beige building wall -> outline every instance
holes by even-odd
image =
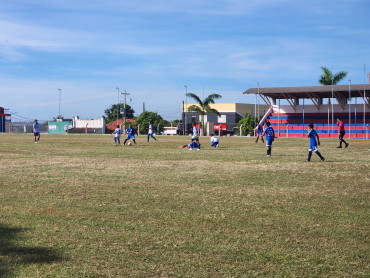
[[[240,114],[244,117],[245,114],[247,113],[251,115],[254,115],[255,111],[255,104],[235,103],[216,103],[214,104],[210,104],[210,107],[219,111],[220,112],[235,112]],[[266,105],[259,105],[260,117],[264,116],[265,112],[266,113],[270,106]],[[184,104],[184,108],[186,112],[188,108],[189,107],[193,105],[198,105],[194,103],[187,103],[189,104]],[[258,111],[258,105],[257,107],[257,113]]]

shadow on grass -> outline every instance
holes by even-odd
[[[54,250],[50,248],[42,247],[24,247],[19,245],[18,242],[24,239],[22,233],[26,230],[22,228],[12,228],[0,223],[0,277],[6,277],[13,276],[12,274],[16,269],[16,268],[26,264],[38,264],[51,263],[65,259]]]

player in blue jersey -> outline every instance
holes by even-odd
[[[308,157],[306,161],[309,162],[310,162],[312,154],[312,150],[313,151],[318,155],[321,160],[322,163],[325,159],[318,150],[317,145],[320,145],[319,137],[317,133],[314,129],[314,124],[312,123],[309,124],[309,129],[308,138],[310,138],[310,145],[309,150]],[[316,140],[317,137],[317,142]]]
[[[261,125],[257,122],[257,128],[256,126],[257,134],[257,138],[255,142],[257,143],[259,138],[260,136],[262,141],[264,144],[264,140],[262,135],[263,133],[263,129]]]
[[[199,146],[200,148],[200,143],[195,141],[191,141],[191,143],[181,146],[179,147],[182,148],[189,148],[187,149],[192,150],[193,148],[197,148]]]
[[[39,128],[38,120],[36,119],[34,120],[33,129],[35,143],[39,143],[40,139],[40,135]]]
[[[123,132],[121,128],[120,128],[118,124],[117,127],[115,130],[112,134],[115,134],[114,140],[116,145],[120,145],[120,138]]]
[[[193,130],[193,134],[191,140],[192,142],[196,142],[197,144],[198,149],[196,150],[200,151],[199,137],[199,133],[198,128],[197,128],[195,123],[193,123],[192,126]],[[188,150],[192,150],[194,148],[191,148]]]
[[[219,146],[219,139],[215,136],[213,135],[215,134],[211,134],[211,140],[210,138],[211,142],[211,147],[213,147],[218,148]]]
[[[129,127],[126,131],[128,135],[127,136],[127,137],[124,142],[124,146],[128,140],[131,139],[134,143],[136,145],[135,139],[135,135],[136,131],[132,126],[133,125],[129,125]]]
[[[275,137],[274,130],[271,126],[270,128],[270,122],[266,122],[266,124],[267,128],[264,131],[262,135],[262,136],[266,135],[266,142],[267,152],[267,156],[270,157],[271,155],[272,142],[273,142]]]
[[[148,133],[147,138],[147,142],[149,142],[149,138],[152,137],[155,141],[159,141],[153,136],[153,131],[151,122],[149,122]]]

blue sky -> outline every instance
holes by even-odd
[[[41,0],[0,1],[0,105],[14,113],[13,121],[28,119],[50,120],[58,114],[59,100],[58,88],[62,89],[61,114],[68,119],[76,115],[82,118],[93,118],[102,116],[106,108],[117,101],[118,95],[116,87],[130,92],[132,101],[127,103],[140,115],[144,101],[146,110],[155,111],[170,121],[181,117],[181,101],[185,99],[185,84],[189,91],[201,96],[217,92],[224,97],[219,102],[235,102],[254,103],[254,96],[244,96],[242,92],[260,83],[262,87],[299,86],[317,85],[322,66],[326,66],[334,72],[346,70],[353,84],[362,84],[364,80],[364,63],[370,73],[370,0],[346,0],[310,1],[288,0],[143,0],[139,1],[117,0]],[[348,84],[347,79],[340,84]]]

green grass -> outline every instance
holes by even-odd
[[[202,152],[178,149],[190,139],[179,137],[158,137],[159,141],[147,143],[144,136],[138,138],[138,146],[115,147],[112,136],[42,135],[40,144],[34,144],[32,135],[0,134],[0,277],[369,277],[369,189],[370,141],[352,139],[348,149],[337,149],[337,140],[323,140],[319,148],[326,160],[323,164],[314,153],[310,163],[305,163],[309,143],[308,139],[278,139],[273,143],[272,157],[267,158],[264,143],[255,144],[253,138],[221,138],[220,149],[210,149],[209,138],[201,138]]]

